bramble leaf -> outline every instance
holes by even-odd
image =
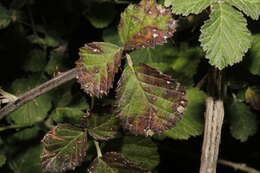
[[[214,2],[217,0],[165,0],[164,3],[166,7],[172,6],[172,9],[173,13],[186,16],[190,14],[198,14],[208,7]]]
[[[81,87],[84,91],[92,96],[100,97],[104,94],[107,94],[112,86],[115,74],[117,72],[120,65],[121,64],[122,48],[110,43],[100,42],[94,42],[85,45],[84,47],[80,48],[80,59],[76,62],[76,66],[78,69],[78,81],[81,85]]]
[[[250,111],[250,110],[245,104],[238,101],[234,101],[231,105],[228,106],[228,113],[227,113],[230,119],[230,127],[231,135],[236,139],[242,141],[240,142],[245,142],[248,138],[249,136],[253,136],[257,131],[257,126],[256,115]]]
[[[38,49],[33,49],[29,54],[27,59],[26,60],[24,64],[24,70],[26,71],[37,72],[41,72],[44,68],[47,63],[46,56],[47,58],[46,52],[42,51],[44,50]]]
[[[3,6],[0,4],[0,29],[4,29],[5,28],[11,23],[12,19],[10,15],[8,10]]]
[[[42,121],[48,114],[49,109],[50,111],[51,105],[51,97],[47,94],[40,96],[35,99],[32,101],[27,103],[19,108],[15,111],[11,113],[10,114],[8,118],[16,124],[34,124],[34,123]],[[35,74],[27,78],[23,78],[15,80],[12,84],[11,88],[13,92],[12,93],[17,95],[25,92],[44,82],[44,80],[39,74]]]
[[[260,88],[254,87],[248,87],[245,93],[245,99],[247,103],[249,103],[252,108],[256,110],[260,110]]]
[[[108,28],[103,31],[103,36],[102,34],[104,42],[109,42],[115,44],[119,46],[122,46],[122,42],[121,44],[120,39],[117,31],[116,28],[112,27]]]
[[[166,43],[166,39],[172,36],[175,31],[176,23],[174,19],[172,18],[170,10],[169,10],[158,4],[157,4],[155,0],[143,0],[137,5],[129,5],[125,11],[121,15],[121,20],[119,26],[118,25],[120,39],[125,46],[124,46],[126,50],[132,50],[138,48],[150,48],[161,44]]]
[[[119,132],[120,126],[117,117],[116,117],[112,115],[108,115],[92,114],[87,120],[88,134],[94,138],[96,140],[107,140],[112,139],[118,136],[119,136]]]
[[[138,135],[152,136],[153,134],[157,134],[175,126],[176,121],[177,121],[181,118],[186,106],[185,91],[183,87],[180,84],[173,81],[170,76],[164,74],[144,64],[135,67],[131,66],[126,67],[120,79],[118,88],[117,93],[117,99],[118,115],[122,123],[123,127],[127,129],[132,133]]]
[[[6,158],[4,154],[0,154],[0,169],[6,162]]]
[[[125,136],[123,140],[123,144],[121,150],[122,153],[128,160],[144,169],[149,170],[153,170],[160,162],[160,157],[158,151],[157,145],[149,138],[138,137],[134,136]]]
[[[85,15],[84,15],[95,28],[104,28],[108,26],[113,20],[115,18],[116,12],[115,5],[111,3],[105,3],[101,5],[99,4],[92,4],[90,7],[88,11],[86,11]]]
[[[86,155],[87,145],[87,136],[86,131],[76,127],[74,127],[68,124],[61,124],[56,126],[44,136],[43,141],[42,139],[43,145],[43,153],[41,154],[41,158],[42,168],[47,172],[53,172],[53,173],[66,171],[67,170],[75,169],[75,167],[79,165],[83,162]]]
[[[42,173],[40,166],[40,159],[41,145],[38,145],[27,149],[21,153],[16,157],[10,160],[9,165],[9,166],[12,170],[15,173],[30,173],[28,172],[37,173]]]
[[[260,34],[257,34],[253,36],[253,39],[252,46],[249,50],[249,52],[250,54],[248,59],[247,60],[248,66],[247,66],[250,72],[255,75],[260,75],[260,58],[259,60],[260,56]]]
[[[122,154],[114,152],[108,152],[110,153],[105,153],[102,157],[98,158],[95,159],[90,166],[89,170],[88,168],[88,173],[103,173],[104,171],[104,169],[106,173],[148,173],[148,171],[144,170],[136,165],[132,163],[123,156]]]
[[[258,0],[228,0],[225,2],[227,2],[244,12],[246,15],[251,17],[252,19],[257,20],[258,20],[260,13],[260,1]]]
[[[177,123],[175,128],[170,129],[164,132],[163,135],[165,135],[171,138],[176,139],[187,139],[191,137],[192,136],[197,136],[202,134],[203,130],[203,117],[205,109],[205,102],[206,94],[198,89],[194,88],[192,88],[187,90],[187,96],[188,104],[182,120],[181,120]]]
[[[224,2],[214,3],[210,17],[204,24],[201,29],[200,41],[203,49],[206,53],[206,57],[211,65],[215,66],[220,69],[227,67],[228,65],[232,65],[241,61],[242,61],[244,55],[251,46],[251,38],[250,33],[246,26],[247,24],[246,20],[243,16],[242,13],[236,10],[232,7],[225,3]]]

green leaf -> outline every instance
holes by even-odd
[[[115,18],[116,12],[115,5],[111,3],[105,3],[101,5],[99,4],[93,4],[90,6],[90,10],[85,12],[85,16],[89,21],[95,28],[104,28],[108,26],[113,20]]]
[[[68,124],[61,124],[56,126],[44,136],[43,141],[42,139],[43,145],[43,151],[41,155],[41,159],[42,167],[46,172],[52,172],[54,173],[59,172],[63,172],[68,170],[75,169],[75,167],[79,165],[83,162],[86,155],[87,145],[87,136],[86,131],[79,128],[74,127]]]
[[[4,154],[0,154],[0,169],[4,164],[5,166],[6,160],[6,158]]]
[[[249,136],[253,136],[257,131],[257,126],[256,115],[252,113],[248,107],[245,104],[235,100],[232,104],[228,106],[228,113],[230,124],[230,128],[231,134],[234,138],[243,142],[247,141],[247,140]]]
[[[139,65],[137,64],[143,63],[148,65],[161,71],[162,72],[168,72],[172,69],[171,65],[173,62],[178,53],[174,47],[173,47],[169,44],[163,44],[165,45],[161,45],[154,47],[156,48],[148,48],[136,50],[130,53],[131,56],[133,60],[134,65]]]
[[[108,93],[110,88],[112,88],[115,74],[117,72],[120,65],[121,64],[122,48],[110,43],[100,42],[94,42],[85,45],[84,47],[80,48],[80,53],[79,51],[80,59],[76,63],[78,70],[78,81],[81,85],[81,87],[84,91],[92,96],[100,97],[104,94]]]
[[[228,0],[225,2],[227,2],[244,12],[245,14],[255,20],[258,20],[260,13],[260,1],[258,0]]]
[[[67,50],[65,46],[66,45],[63,45],[59,47],[50,52],[50,58],[46,66],[45,67],[45,71],[50,75],[57,74],[58,72],[62,72],[68,70],[68,66],[64,63],[67,61],[68,61],[68,56],[66,50]]]
[[[247,103],[249,103],[252,108],[256,110],[260,110],[260,88],[258,87],[248,87],[245,93],[245,99]]]
[[[119,35],[122,42],[126,46],[124,46],[126,50],[130,50],[138,48],[149,48],[165,43],[167,38],[172,36],[175,31],[175,20],[172,18],[170,10],[167,9],[162,6],[157,4],[155,0],[143,0],[137,5],[129,5],[126,9],[121,15],[121,20],[119,26]]]
[[[112,27],[108,28],[103,31],[103,39],[105,42],[109,42],[115,44],[119,46],[122,46],[122,42],[121,44],[120,39],[117,31],[116,28]]]
[[[37,137],[41,129],[37,126],[35,126],[31,128],[27,128],[23,130],[18,132],[11,136],[11,140],[15,140],[16,143],[18,139],[20,141],[23,140],[29,140],[34,138]],[[10,139],[9,137],[8,139]]]
[[[132,136],[125,136],[123,140],[123,144],[121,150],[122,153],[128,160],[144,169],[149,170],[153,170],[160,162],[160,157],[158,151],[157,145],[149,138],[138,137]]]
[[[8,10],[3,6],[0,4],[0,29],[4,29],[5,28],[11,23],[12,19],[10,15]]]
[[[24,64],[24,69],[25,71],[34,72],[39,72],[43,71],[43,70],[47,63],[46,57],[46,55],[47,57],[46,52],[42,51],[44,50],[38,49],[33,49],[29,54],[27,59],[26,60]]]
[[[253,41],[252,46],[249,50],[249,52],[250,54],[248,59],[247,60],[248,65],[247,66],[250,72],[255,75],[260,75],[260,58],[259,60],[260,56],[260,34],[257,34],[253,36]]]
[[[149,136],[160,133],[167,129],[174,127],[176,122],[181,118],[186,106],[185,94],[185,90],[180,84],[173,81],[170,76],[164,74],[144,64],[138,66],[132,67],[131,65],[126,68],[123,73],[119,82],[119,87],[117,91],[117,97],[118,115],[122,123],[123,127],[127,129],[132,133],[138,135],[142,135]]]
[[[85,116],[85,110],[90,108],[85,98],[74,93],[73,98],[71,92],[65,92],[62,96],[58,103],[57,102],[57,106],[55,109],[51,114],[51,119],[55,121],[57,123],[68,123],[80,125],[81,123],[81,118],[84,114]]]
[[[165,73],[173,75],[178,81],[184,84],[189,85],[193,85],[193,76],[196,74],[198,66],[203,56],[202,51],[199,47],[192,47],[185,43],[181,43],[178,47],[176,46],[174,47],[169,44],[160,45],[153,48],[140,49],[132,52],[130,54],[133,60],[133,63],[137,65],[140,63],[144,63]]]
[[[217,0],[165,0],[164,4],[168,7],[171,6],[172,6],[172,10],[174,14],[177,14],[186,16],[190,14],[198,14],[208,7],[214,2]]]
[[[194,88],[191,88],[187,90],[187,97],[188,103],[187,108],[184,114],[183,119],[178,122],[175,128],[170,129],[164,132],[163,135],[175,139],[187,139],[193,136],[197,136],[202,134],[203,130],[203,117],[205,110],[205,104],[206,94],[198,89]]]
[[[60,45],[62,40],[61,39],[57,33],[55,32],[51,32],[47,33],[44,28],[38,27],[37,30],[44,36],[40,36],[35,34],[28,36],[28,40],[32,42],[34,44],[40,45],[40,46],[44,48],[49,47],[56,47]]]
[[[241,61],[244,55],[251,46],[251,38],[250,33],[246,26],[247,24],[246,20],[243,16],[242,13],[236,10],[232,7],[225,3],[220,2],[213,5],[212,11],[210,15],[210,19],[205,22],[201,29],[200,41],[203,49],[206,53],[206,57],[211,65],[215,66],[220,69],[227,67],[228,65],[232,65]]]
[[[16,124],[33,124],[40,121],[44,120],[48,113],[51,107],[51,97],[47,94],[40,96],[30,102],[27,103],[19,108],[15,111],[11,113],[10,113],[9,117],[8,117],[10,121],[14,122]],[[28,77],[29,78],[24,78],[16,79],[12,84],[11,88],[13,92],[12,93],[17,95],[25,92],[37,86],[45,81],[39,74],[35,74]]]
[[[12,169],[14,173],[30,173],[28,172],[35,173],[41,173],[40,161],[40,157],[41,147],[39,144],[38,146],[32,147],[22,152],[24,153],[19,154],[18,157],[12,158],[9,163],[10,168]]]
[[[102,157],[98,158],[95,159],[90,166],[89,170],[88,168],[88,173],[105,173],[103,172],[110,173],[148,173],[148,171],[144,170],[141,168],[132,163],[123,156],[122,154],[114,152],[108,152],[110,153],[105,153]]]
[[[87,123],[88,131],[89,135],[93,137],[96,140],[107,140],[112,139],[118,136],[119,136],[120,125],[119,124],[117,117],[116,117],[113,115],[108,115],[110,114],[104,115],[97,114],[93,114],[87,119]]]

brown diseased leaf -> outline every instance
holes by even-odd
[[[68,124],[61,124],[56,126],[50,131],[45,135],[42,141],[43,145],[43,151],[41,155],[41,159],[42,167],[45,172],[50,172],[54,173],[63,172],[75,169],[75,167],[80,165],[83,161],[86,155],[87,145],[87,136],[86,131]]]
[[[170,76],[164,74],[144,64],[135,67],[129,66],[125,69],[121,78],[119,82],[117,93],[117,113],[122,123],[124,128],[128,129],[132,134],[139,135],[151,136],[154,134],[158,134],[162,132],[175,126],[176,121],[178,121],[182,116],[184,111],[187,104],[187,100],[185,98],[185,89],[178,83],[172,80]]]
[[[158,4],[157,4],[155,0],[143,0],[137,5],[129,5],[125,11],[121,14],[121,18],[119,26],[118,25],[120,39],[124,44],[126,50],[131,50],[139,48],[149,48],[165,43],[167,38],[171,37],[176,30],[176,21],[172,17],[171,11]]]
[[[76,67],[78,70],[78,75],[77,77],[82,89],[91,96],[101,97],[103,95],[108,93],[110,88],[112,88],[115,74],[118,70],[121,64],[122,48],[110,43],[98,42],[94,42],[85,45],[84,47],[80,48],[80,53],[79,51],[80,59],[76,63]]]
[[[121,153],[113,152],[107,152],[109,153],[105,153],[102,157],[98,158],[95,159],[88,170],[88,173],[130,173],[148,173],[149,171],[143,169],[126,159]]]

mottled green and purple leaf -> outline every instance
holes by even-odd
[[[102,172],[111,173],[147,173],[149,172],[145,170],[136,165],[128,160],[120,153],[112,152],[107,152],[109,153],[105,153],[102,157],[98,158],[95,159],[90,166],[89,170],[88,168],[88,173],[104,173]]]
[[[118,27],[119,33],[120,38],[126,50],[131,50],[139,48],[149,48],[166,43],[166,39],[172,36],[175,31],[176,25],[176,21],[172,17],[171,11],[158,4],[155,0],[142,0],[139,4],[135,5],[129,5],[126,9],[121,15],[120,23]]]
[[[56,126],[50,131],[45,135],[42,141],[43,145],[43,151],[41,155],[41,161],[43,170],[47,172],[52,172],[54,173],[59,172],[63,172],[69,170],[75,169],[75,167],[79,165],[83,162],[86,155],[87,145],[87,136],[86,131],[68,124],[61,124]]]
[[[187,104],[185,97],[185,91],[184,87],[180,85],[180,83],[173,81],[171,77],[158,71],[157,70],[146,65],[142,64],[134,67],[130,65],[125,69],[121,78],[119,82],[119,86],[117,92],[117,113],[119,117],[124,128],[128,129],[132,133],[136,135],[140,135],[151,136],[154,134],[158,134],[163,132],[163,131],[174,127],[176,122],[182,117],[184,111]]]
[[[107,94],[112,86],[115,74],[118,70],[121,63],[122,48],[110,43],[100,42],[95,42],[84,45],[86,46],[80,48],[80,53],[79,51],[80,59],[76,62],[76,66],[78,70],[78,81],[81,85],[81,87],[84,91],[92,96],[100,97],[105,94]]]

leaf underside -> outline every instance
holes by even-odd
[[[114,152],[107,152],[109,153],[105,153],[101,158],[96,158],[93,162],[88,170],[88,173],[104,173],[102,172],[111,173],[145,173],[149,172],[145,170],[132,163],[123,156],[122,154]]]
[[[81,85],[82,89],[91,96],[95,96],[100,97],[104,94],[107,94],[112,86],[115,74],[118,70],[121,63],[122,49],[114,44],[102,42],[95,42],[84,45],[86,46],[80,48],[80,53],[79,51],[80,59],[76,63],[76,67],[78,70],[78,81]]]
[[[247,24],[246,20],[243,16],[243,14],[227,4],[222,2],[213,4],[212,11],[210,15],[210,19],[207,20],[201,29],[200,41],[203,49],[206,53],[206,57],[211,65],[215,66],[220,69],[227,67],[228,65],[232,65],[241,61],[244,55],[250,47],[251,43],[251,36],[249,31],[246,26]]]
[[[205,9],[216,0],[165,0],[164,2],[165,6],[172,6],[172,10],[174,14],[180,14],[186,16],[190,14],[198,14],[203,10]]]
[[[56,126],[50,131],[45,135],[42,141],[44,147],[41,156],[42,167],[44,171],[49,172],[62,172],[73,169],[77,166],[81,164],[84,159],[86,155],[87,145],[87,136],[86,132],[79,128],[74,127],[68,124],[61,124]]]
[[[176,122],[180,119],[186,107],[185,90],[180,84],[173,81],[170,76],[164,74],[144,64],[134,67],[130,66],[125,69],[121,78],[119,82],[119,86],[117,90],[117,112],[122,124],[124,128],[128,129],[132,134],[139,135],[152,136],[153,134],[157,134],[162,132],[167,129],[174,127]]]
[[[174,19],[172,18],[171,11],[158,4],[157,4],[155,0],[143,0],[137,5],[129,5],[125,11],[121,14],[121,18],[119,26],[118,25],[120,39],[124,44],[125,50],[132,50],[138,48],[149,48],[165,43],[167,38],[171,37],[175,31],[176,23]]]

